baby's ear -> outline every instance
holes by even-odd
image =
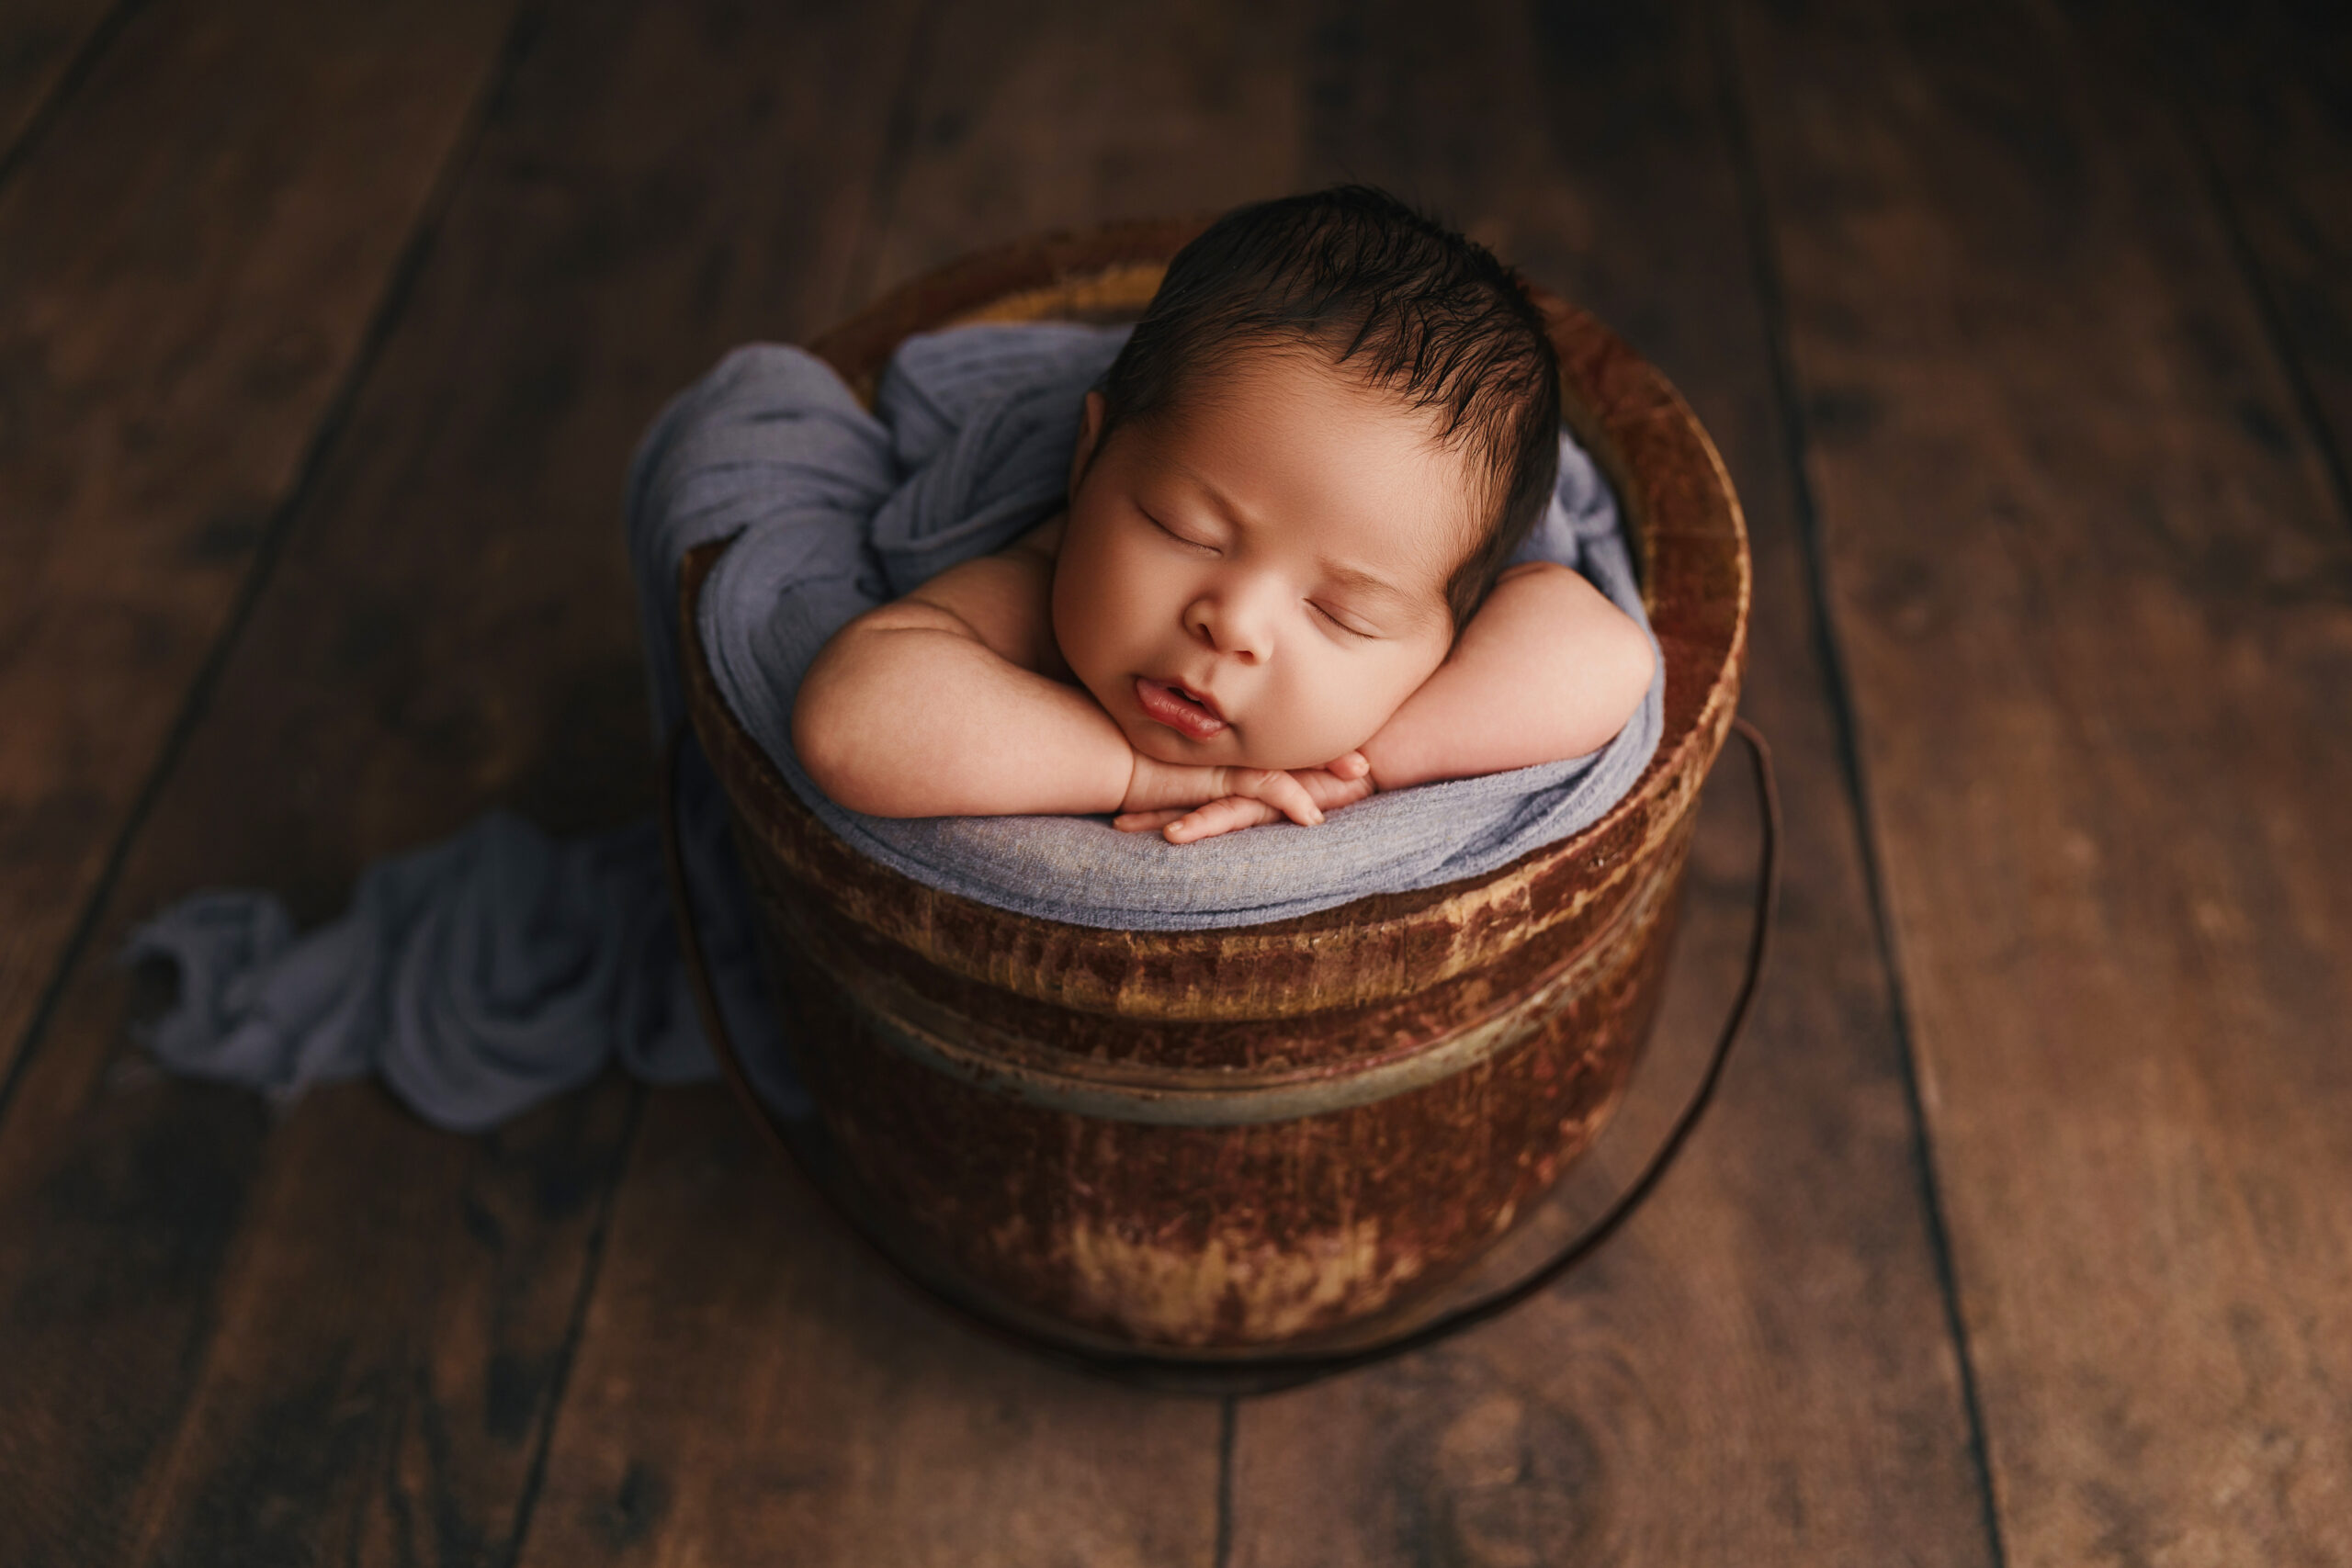
[[[1085,397],[1081,416],[1081,423],[1068,479],[1068,498],[1073,501],[1080,479],[1090,461],[1102,429],[1104,403],[1102,393],[1098,389],[1090,389]]]

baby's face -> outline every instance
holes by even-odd
[[[1053,626],[1063,659],[1140,752],[1170,763],[1319,767],[1368,740],[1445,658],[1452,642],[1445,581],[1471,542],[1470,489],[1463,457],[1434,446],[1427,418],[1301,355],[1264,350],[1187,389],[1178,403],[1149,421],[1119,428],[1088,467],[1101,416],[1100,394],[1090,394],[1053,587]]]

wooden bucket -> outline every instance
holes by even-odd
[[[890,1253],[970,1305],[1071,1343],[1208,1356],[1322,1338],[1453,1276],[1529,1210],[1592,1140],[1619,1098],[1654,1016],[1700,788],[1731,725],[1744,664],[1751,574],[1741,513],[1720,460],[1695,418],[1666,380],[1588,315],[1547,297],[1568,423],[1602,467],[1623,503],[1666,666],[1665,737],[1631,793],[1594,827],[1486,876],[1272,923],[1186,933],[1104,931],[1013,914],[918,884],[854,853],[802,806],[722,701],[695,636],[695,597],[724,544],[693,552],[681,571],[684,668],[693,728],[722,783],[795,1060],[817,1104],[841,1194]],[[907,333],[973,321],[1133,319],[1194,224],[1127,226],[1037,240],[954,265],[894,292],[812,345],[864,397]]]

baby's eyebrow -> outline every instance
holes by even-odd
[[[1328,561],[1319,563],[1326,580],[1343,591],[1401,602],[1409,596],[1388,580],[1363,570]]]
[[[1327,561],[1320,563],[1328,580],[1344,595],[1358,602],[1368,600],[1385,624],[1419,626],[1436,623],[1446,612],[1421,597],[1408,591],[1389,580],[1363,570]],[[1396,623],[1388,622],[1392,612],[1399,618]]]
[[[1217,487],[1191,465],[1180,461],[1175,465],[1177,472],[1204,496],[1235,526],[1246,529],[1253,525],[1253,521]]]

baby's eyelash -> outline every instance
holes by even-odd
[[[1373,635],[1349,625],[1319,604],[1309,600],[1309,606],[1332,625],[1358,638],[1370,639]]]
[[[1142,515],[1159,531],[1171,539],[1195,549],[1214,551],[1215,547],[1188,537],[1176,532],[1148,512],[1142,512]]]

